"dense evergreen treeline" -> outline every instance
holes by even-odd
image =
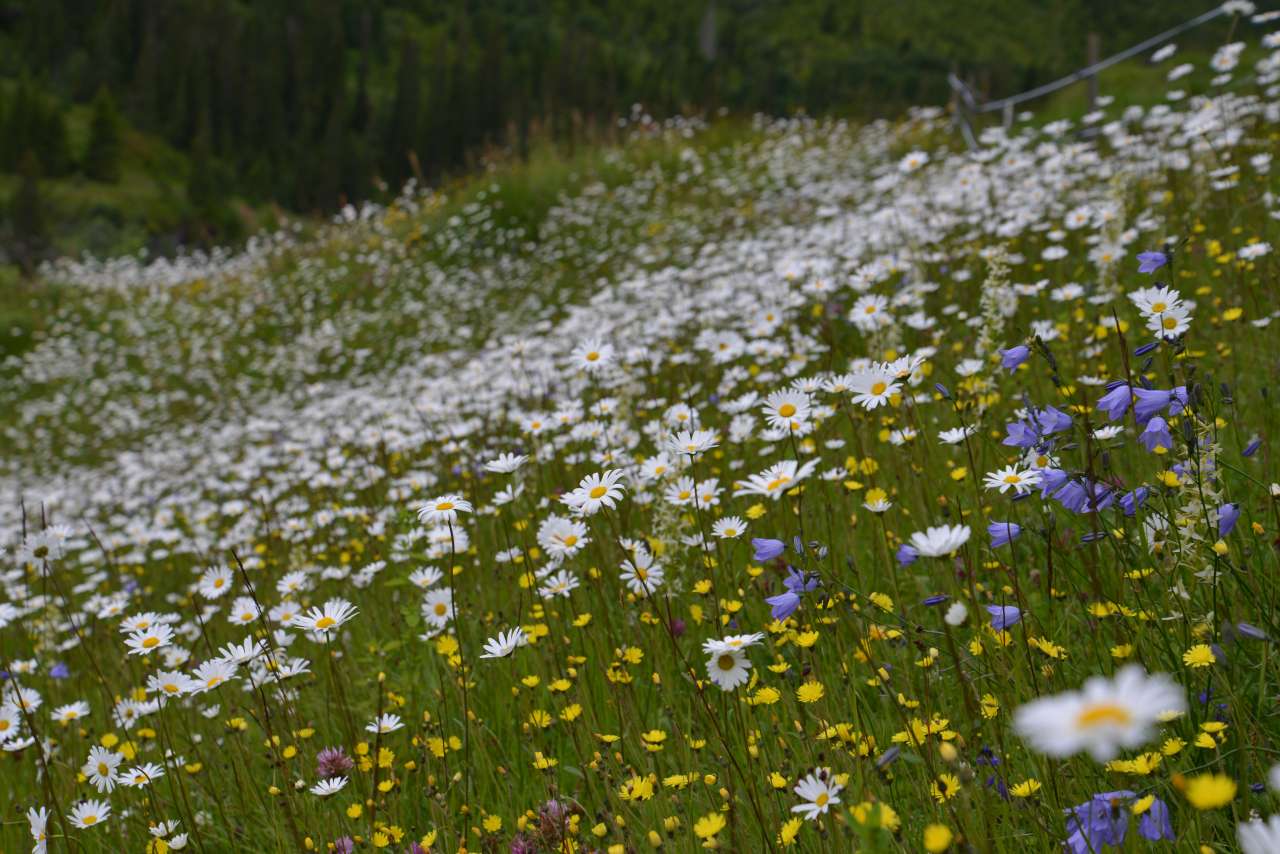
[[[569,146],[612,123],[638,101],[656,115],[698,109],[882,113],[907,103],[945,100],[945,72],[957,66],[1001,92],[1019,89],[1081,65],[1088,31],[1102,33],[1104,50],[1119,48],[1208,8],[1206,0],[1172,0],[1159,4],[1056,0],[365,0],[0,0],[0,171],[18,172],[29,150],[46,177],[77,170],[110,181],[120,152],[116,110],[133,126],[160,136],[192,158],[189,194],[198,206],[229,192],[298,209],[324,209],[419,174],[429,179],[465,166],[490,145],[520,151],[538,134]],[[81,152],[70,147],[61,111],[74,102],[95,103],[90,139]]]

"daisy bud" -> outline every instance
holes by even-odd
[[[948,626],[955,627],[959,627],[966,621],[968,614],[967,608],[960,602],[954,602],[948,609],[944,617],[944,621]]]

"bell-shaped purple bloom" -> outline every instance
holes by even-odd
[[[1087,487],[1090,497],[1091,504],[1089,512],[1106,510],[1115,503],[1118,491],[1109,486],[1093,480]]]
[[[1174,392],[1170,390],[1162,390],[1134,388],[1133,392],[1136,398],[1134,409],[1137,422],[1144,424],[1174,402]]]
[[[989,523],[988,530],[991,541],[991,547],[997,548],[1007,544],[1018,537],[1021,532],[1021,527],[1015,523],[1011,522],[997,522]]]
[[[1139,819],[1138,834],[1148,841],[1172,840],[1175,838],[1167,804],[1159,798],[1155,798],[1147,810],[1143,812]]]
[[[913,547],[903,542],[898,548],[895,556],[900,566],[906,566],[915,562],[919,556],[919,552]]]
[[[1251,440],[1242,451],[1242,456],[1246,458],[1250,458],[1256,454],[1262,443],[1262,439],[1258,437]]]
[[[1122,801],[1134,798],[1134,793],[1126,790],[1096,794],[1088,801],[1067,811],[1066,829],[1069,835],[1065,848],[1073,854],[1097,854],[1106,846],[1121,847],[1127,834],[1129,809]]]
[[[1007,435],[1002,442],[1003,445],[1012,447],[1029,448],[1039,443],[1041,437],[1039,432],[1033,425],[1026,421],[1019,420],[1006,424]]]
[[[1218,527],[1219,537],[1226,537],[1233,530],[1240,515],[1239,505],[1235,503],[1228,503],[1221,506],[1218,511]]]
[[[989,605],[985,608],[991,616],[991,627],[997,631],[1003,631],[1008,627],[1017,624],[1022,619],[1022,614],[1019,608],[1012,606],[1003,606]]]
[[[771,615],[773,619],[781,621],[786,619],[797,610],[801,602],[801,596],[792,590],[786,590],[781,593],[766,598],[765,602],[771,606]]]
[[[1261,629],[1247,622],[1239,622],[1236,626],[1236,628],[1242,636],[1255,640],[1268,640],[1267,634]]]
[[[1084,485],[1076,480],[1067,480],[1052,496],[1066,509],[1077,514],[1088,512],[1090,506],[1090,496]]]
[[[1160,339],[1140,346],[1134,350],[1134,357],[1141,357],[1157,348],[1161,344]]]
[[[1044,436],[1071,429],[1072,421],[1069,415],[1053,406],[1049,405],[1036,412],[1036,419]]]
[[[1138,273],[1152,273],[1169,262],[1169,257],[1164,253],[1156,251],[1145,251],[1136,256],[1139,262]]]
[[[817,588],[821,583],[819,578],[816,574],[799,571],[788,566],[788,575],[784,581],[785,590],[781,593],[766,599],[767,603],[771,606],[771,616],[777,620],[785,620],[798,609],[803,594]]]
[[[785,544],[782,540],[762,538],[754,538],[750,541],[755,551],[754,560],[759,561],[769,561],[779,556],[785,549]]]
[[[1027,345],[1017,345],[1007,349],[998,350],[1001,356],[1002,365],[1006,370],[1013,371],[1029,357],[1030,349]]]
[[[1069,476],[1066,472],[1059,469],[1051,468],[1040,468],[1041,479],[1040,483],[1042,498],[1047,498],[1055,494],[1062,486],[1068,482]]]
[[[1139,438],[1140,443],[1149,451],[1154,453],[1158,447],[1169,451],[1173,446],[1173,439],[1166,421],[1157,415],[1149,420]]]
[[[1145,486],[1141,486],[1121,496],[1118,501],[1125,515],[1130,517],[1134,516],[1137,511],[1145,502],[1150,493],[1150,489]]]
[[[820,586],[821,582],[817,574],[809,572],[802,572],[788,566],[788,575],[784,582],[786,588],[800,594],[814,590]]]
[[[1131,400],[1130,387],[1124,383],[1117,383],[1100,399],[1096,408],[1105,412],[1110,420],[1114,421],[1122,418],[1127,410]]]

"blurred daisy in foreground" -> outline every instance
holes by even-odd
[[[1086,750],[1098,763],[1110,761],[1123,749],[1136,748],[1153,738],[1156,723],[1173,718],[1187,710],[1184,691],[1165,674],[1148,675],[1139,665],[1128,665],[1110,679],[1096,675],[1086,681],[1082,689],[1038,699],[1019,708],[1015,714],[1015,731],[1037,751],[1055,757],[1066,757]]]
[[[1274,815],[1264,822],[1260,818],[1237,824],[1237,836],[1243,854],[1272,854],[1280,849],[1280,815]]]

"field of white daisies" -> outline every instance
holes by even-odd
[[[494,174],[446,196],[409,187],[393,205],[349,209],[324,229],[264,235],[244,249],[161,261],[59,262],[42,273],[59,298],[34,339],[0,366],[0,850],[103,852],[635,852],[659,850],[933,852],[1280,851],[1280,561],[1275,234],[1280,213],[1280,35],[1274,18],[1233,5],[1231,36],[1209,62],[1183,62],[1171,47],[1153,57],[1168,88],[1154,105],[1104,104],[1083,118],[991,128],[967,151],[936,108],[869,125],[799,119],[728,125],[631,117],[627,144],[580,159],[552,197],[517,175]]]

